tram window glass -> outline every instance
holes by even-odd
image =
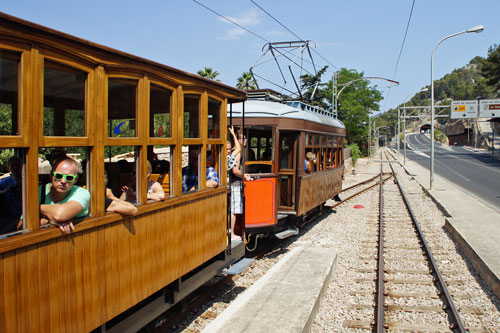
[[[221,102],[211,98],[209,98],[208,105],[208,138],[220,138],[220,122],[221,106]]]
[[[295,141],[293,136],[289,135],[284,135],[282,134],[280,138],[280,150],[279,154],[280,158],[280,163],[279,168],[282,169],[293,169],[293,159],[294,153],[293,155],[294,143]]]
[[[18,92],[19,78],[18,78],[20,58],[20,54],[8,51],[0,50],[0,135],[15,135],[19,134],[18,127]]]
[[[291,175],[280,175],[280,206],[289,207],[293,206],[294,204],[293,196],[294,192],[293,183],[293,176]]]
[[[201,146],[182,146],[182,158],[183,162],[182,169],[182,192],[187,193],[199,189],[199,176],[200,164]]]
[[[313,141],[313,143],[315,146],[319,145],[319,137],[318,135],[314,135],[313,138],[314,143]]]
[[[129,79],[108,78],[108,137],[136,137],[136,118],[137,96],[137,80]]]
[[[172,149],[170,146],[158,145],[153,146],[148,146],[148,154],[147,158],[150,162],[152,166],[152,172],[149,177],[148,181],[156,181],[160,183],[164,191],[166,197],[172,193],[171,176],[171,170],[173,169],[172,162]]]
[[[308,134],[306,134],[306,146],[311,146],[312,144],[312,135]]]
[[[24,228],[23,219],[23,205],[24,201],[23,194],[23,183],[22,185],[23,174],[24,154],[20,149],[14,148],[1,148],[0,153],[0,235],[15,232]]]
[[[172,91],[170,90],[155,84],[151,84],[150,89],[150,137],[171,137],[171,105]]]
[[[186,94],[184,97],[184,138],[199,138],[200,136],[199,132],[200,114],[200,95],[190,94]]]
[[[89,150],[87,147],[43,147],[39,149],[39,158],[38,169],[39,183],[40,185],[50,183],[51,179],[50,178],[52,171],[52,166],[55,161],[65,157],[69,157],[77,161],[79,166],[78,171],[78,177],[74,185],[80,186],[86,188],[88,187],[87,180],[87,169]]]
[[[107,182],[106,187],[110,189],[115,197],[134,203],[138,201],[137,191],[136,187],[137,181],[137,155],[138,149],[134,146],[104,146],[104,155],[105,169],[107,176]]]
[[[327,142],[327,146],[329,147],[333,147],[334,143],[333,142],[333,138],[332,136],[328,136]]]
[[[50,61],[45,60],[44,67],[43,130],[44,135],[49,136],[85,136],[85,100],[87,73],[73,68]]]

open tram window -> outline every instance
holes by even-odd
[[[150,89],[150,137],[162,137],[167,138],[171,137],[171,107],[172,91],[156,84],[151,84]]]
[[[165,197],[171,196],[173,187],[171,183],[171,170],[173,170],[173,164],[172,166],[173,156],[173,150],[171,146],[165,145],[157,145],[153,146],[148,146],[147,155],[147,160],[151,163],[152,167],[152,171],[148,178],[148,193],[153,182],[157,182],[161,185],[164,192]]]
[[[108,137],[136,137],[136,120],[137,98],[137,86],[138,84],[136,80],[128,79],[108,78]]]
[[[106,196],[111,199],[121,199],[135,204],[138,200],[137,187],[136,189],[137,179],[137,163],[138,149],[134,146],[105,146],[104,153],[105,170],[107,177],[107,181],[106,188],[111,190],[111,192],[106,190]]]
[[[198,190],[201,188],[201,181],[205,180],[205,188],[216,188],[219,184],[220,159],[221,153],[220,154],[221,145],[208,145],[207,148],[205,160],[205,170],[201,170],[202,166],[201,159],[203,158],[201,146],[197,145],[191,145],[187,146],[183,146],[182,152],[183,154],[182,182],[182,190],[183,194]]]
[[[211,139],[216,138],[220,138],[220,119],[221,109],[222,103],[219,101],[209,97],[208,104],[208,138]]]
[[[0,151],[0,212],[2,212],[0,216],[0,238],[3,238],[4,236],[24,229],[23,212],[23,204],[25,200],[23,188],[24,152],[18,148],[2,148]]]
[[[38,193],[40,203],[49,206],[56,204],[64,204],[69,201],[73,200],[79,202],[82,206],[82,210],[75,215],[67,218],[75,223],[90,215],[90,197],[88,185],[88,179],[89,172],[88,165],[90,148],[86,147],[41,147],[38,152],[39,159],[38,164],[39,188]],[[48,222],[52,220],[56,222],[65,222],[67,221],[57,221],[55,215],[51,217],[54,212],[51,208],[40,206],[40,221],[41,227],[46,227],[52,225]],[[56,201],[55,193],[60,198]]]
[[[293,161],[294,153],[295,135],[281,133],[280,142],[279,153],[280,159],[279,168],[280,170],[285,169],[294,169],[294,159]]]
[[[85,124],[85,99],[86,91],[87,73],[80,70],[56,63],[51,61],[45,60],[44,65],[43,129],[44,136],[72,136],[81,137],[86,135]]]
[[[192,94],[186,94],[184,97],[184,113],[183,111],[184,119],[184,138],[199,138],[200,136],[199,128],[200,120],[200,95]]]
[[[19,95],[18,91],[19,83],[19,74],[20,54],[15,52],[0,50],[0,135],[19,135],[18,124],[18,107]]]

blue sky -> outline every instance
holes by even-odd
[[[318,68],[329,64],[329,70],[322,79],[328,80],[333,71],[343,67],[363,72],[365,76],[377,76],[396,80],[401,84],[388,89],[389,82],[373,79],[370,85],[377,85],[385,98],[380,103],[381,112],[395,107],[406,98],[430,83],[430,61],[433,48],[441,38],[480,24],[486,27],[480,34],[464,34],[445,41],[438,47],[434,59],[434,78],[437,79],[457,68],[463,67],[475,56],[486,57],[489,46],[500,42],[500,0],[478,0],[474,2],[462,0],[416,0],[404,47],[395,77],[396,64],[403,40],[413,0],[353,0],[349,1],[327,0],[298,1],[294,0],[253,0],[302,39],[314,41],[313,60]],[[64,1],[56,0],[1,0],[0,7],[2,12],[107,46],[193,73],[207,65],[220,73],[219,78],[223,83],[234,86],[238,77],[256,63],[262,55],[262,49],[267,40],[274,42],[298,40],[294,36],[249,0],[197,0],[208,7],[240,24],[260,37],[244,31],[190,0],[153,0],[149,1],[109,0]],[[271,61],[255,67],[254,72],[276,83],[282,83],[278,69]],[[260,88],[280,89],[260,81]],[[288,76],[286,88],[293,89],[293,82]],[[286,72],[289,61],[280,63]],[[311,65],[304,61],[306,69],[312,71]],[[297,69],[294,74],[301,75]]]

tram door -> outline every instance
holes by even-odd
[[[281,131],[279,137],[279,163],[278,167],[279,187],[279,210],[284,211],[295,211],[296,167],[297,169],[296,160],[296,147],[298,139],[298,135],[297,132],[291,132]]]

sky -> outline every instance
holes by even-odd
[[[291,62],[302,63],[303,70],[292,65],[295,77],[314,71],[312,61],[317,69],[329,65],[322,81],[330,80],[334,72],[342,68],[353,69],[367,77],[380,77],[397,81],[400,85],[392,85],[384,79],[370,79],[370,86],[377,86],[384,98],[379,104],[381,112],[397,107],[431,82],[431,57],[433,49],[442,38],[478,25],[484,25],[483,33],[467,33],[446,40],[439,45],[434,56],[434,80],[438,79],[458,68],[465,67],[474,56],[486,57],[489,47],[500,42],[500,0],[478,0],[473,2],[462,0],[312,0],[308,1],[286,0],[154,0],[147,1],[113,0],[62,1],[58,0],[1,0],[0,11],[78,37],[192,73],[209,66],[219,73],[218,79],[229,86],[235,86],[238,78],[251,67],[256,74],[265,79],[258,79],[259,87],[285,92],[282,88],[265,80],[284,86],[289,90],[295,90],[288,68]],[[302,59],[297,49],[286,58],[282,57],[278,59],[286,81],[285,85],[278,67],[264,46],[269,42],[297,41],[310,40],[312,63],[306,51]],[[247,32],[217,15],[213,11],[246,28]]]

